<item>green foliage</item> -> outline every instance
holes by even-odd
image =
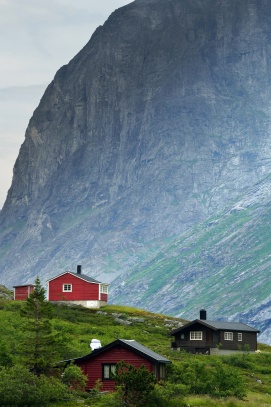
[[[250,355],[244,352],[243,353],[232,355],[230,355],[226,357],[222,357],[222,361],[223,360],[225,364],[245,369],[251,368],[251,360]]]
[[[117,338],[134,339],[158,353],[162,354],[173,362],[171,366],[167,366],[167,379],[165,384],[161,385],[156,384],[150,395],[151,400],[147,403],[156,403],[155,407],[179,407],[185,405],[211,407],[221,406],[230,407],[259,407],[269,407],[271,394],[271,348],[266,345],[259,344],[260,353],[253,354],[245,352],[239,355],[217,357],[198,355],[192,355],[170,350],[169,328],[164,326],[166,316],[154,314],[144,310],[114,305],[110,305],[102,308],[103,315],[94,310],[81,307],[70,307],[63,305],[52,305],[53,315],[49,320],[55,342],[53,351],[58,353],[57,361],[84,355],[90,352],[89,344],[91,339],[97,337],[105,345]],[[26,338],[26,332],[23,328],[28,319],[20,316],[20,309],[25,307],[25,302],[0,300],[0,329],[1,335],[0,354],[3,350],[3,364],[6,356],[11,359],[6,365],[11,361],[15,368],[19,362],[19,353]],[[99,394],[98,387],[87,399],[84,394],[85,405],[93,407],[120,407],[121,399],[114,394]],[[234,381],[236,376],[242,379],[240,385],[242,394],[244,388],[247,389],[247,402],[233,397],[214,398],[214,394],[224,394],[219,390],[226,381],[225,390],[229,387],[227,394],[234,394],[233,388],[229,386],[231,371]],[[115,314],[121,315],[125,318],[134,317],[143,317],[145,322],[123,326],[115,321]],[[77,402],[68,401],[58,402],[51,401],[51,407],[78,406]],[[215,366],[217,361],[222,363],[221,369]],[[48,400],[47,387],[42,390]],[[221,383],[216,391],[216,383]],[[72,397],[74,392],[70,392],[68,396]],[[1,371],[11,371],[6,368]],[[153,405],[145,403],[146,407]],[[190,383],[189,378],[195,381]],[[227,374],[223,377],[223,371]],[[212,394],[211,398],[206,394]],[[196,390],[200,393],[195,395]]]
[[[67,385],[70,390],[81,391],[83,391],[85,387],[87,380],[87,378],[83,373],[80,367],[76,365],[72,364],[70,364],[64,371],[61,380],[65,385]]]
[[[0,340],[0,366],[5,367],[11,367],[13,363],[12,358],[7,346],[4,342]]]
[[[56,378],[52,377],[49,378],[43,375],[39,377],[33,374],[26,368],[19,366],[15,366],[11,368],[3,368],[0,372],[0,398],[2,406],[20,407],[41,405],[41,400],[43,405],[49,404],[51,402],[64,399],[68,399],[69,396],[67,387],[59,382]]]
[[[223,364],[222,360],[215,358],[209,358],[209,357],[203,360],[196,358],[194,359],[190,358],[177,366],[176,365],[172,367],[168,380],[173,383],[181,383],[186,386],[187,393],[192,394],[207,394],[216,397],[223,397],[234,396],[242,399],[245,395],[245,385],[238,371]]]
[[[150,394],[148,407],[180,407],[183,399],[187,391],[186,386],[180,383],[176,384],[166,382],[162,384],[157,384],[154,389]]]
[[[20,311],[20,315],[25,318],[25,322],[22,327],[25,335],[20,348],[22,363],[31,369],[34,373],[38,375],[49,372],[57,358],[55,350],[55,339],[52,333],[52,329],[50,320],[53,315],[53,310],[51,304],[46,301],[44,288],[41,285],[38,277],[35,282],[34,292],[28,297]]]
[[[144,365],[138,368],[124,362],[119,362],[116,367],[116,373],[114,374],[114,378],[119,394],[121,398],[122,405],[128,407],[137,407],[146,405],[146,402],[150,402],[150,395],[154,388],[156,381],[155,376],[151,373],[148,370]]]

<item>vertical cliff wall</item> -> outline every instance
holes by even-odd
[[[83,263],[85,272],[110,281],[134,267],[144,265],[165,241],[181,234],[213,214],[222,210],[250,187],[267,177],[270,172],[271,141],[270,137],[271,3],[267,0],[147,0],[137,0],[115,11],[102,27],[98,28],[86,46],[65,66],[58,71],[29,122],[24,141],[15,164],[13,181],[0,217],[0,273],[2,282],[10,285],[29,281],[38,274],[44,280],[67,268],[74,268],[78,262]]]

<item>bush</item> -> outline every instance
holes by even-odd
[[[66,386],[53,377],[47,377],[42,375],[39,377],[33,374],[27,369],[19,366],[16,366],[9,369],[7,368],[0,369],[0,395],[1,405],[5,406],[20,407],[41,405],[41,400],[43,405],[45,405],[51,402],[68,398],[68,390]]]
[[[66,385],[67,385],[70,390],[81,391],[85,390],[86,381],[87,383],[87,378],[83,373],[80,367],[73,364],[70,364],[64,371],[62,378],[62,382]]]
[[[155,386],[156,380],[155,376],[149,372],[147,368],[143,365],[139,368],[134,367],[134,366],[124,362],[121,362],[116,365],[116,372],[113,378],[114,378],[122,404],[128,407],[136,405],[137,406],[143,406],[148,405],[149,397]]]
[[[186,387],[186,391],[190,394],[200,394],[209,395],[215,397],[223,397],[234,396],[242,399],[245,395],[245,386],[241,376],[234,367],[224,365],[221,359],[212,359],[206,358],[205,360],[195,359],[189,359],[189,361],[183,363],[178,366],[172,366],[169,372],[168,381],[172,383],[181,383]]]

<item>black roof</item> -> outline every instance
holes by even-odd
[[[62,361],[67,363],[74,362],[79,362],[89,360],[93,358],[107,350],[116,346],[120,346],[134,350],[138,354],[155,363],[161,363],[168,364],[172,362],[161,355],[160,355],[134,340],[118,339],[102,347],[93,351],[89,354],[85,356],[68,360]]]
[[[217,321],[213,321],[197,319],[184,325],[183,326],[172,331],[171,334],[172,335],[185,329],[197,323],[198,323],[205,326],[210,328],[216,331],[221,330],[237,331],[242,332],[252,332],[259,333],[260,331],[243,323],[239,322],[233,322]]]

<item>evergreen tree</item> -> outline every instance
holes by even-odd
[[[35,284],[33,293],[28,297],[20,312],[22,317],[26,319],[23,325],[23,330],[25,334],[25,337],[21,346],[22,361],[24,365],[30,368],[33,373],[37,375],[49,373],[50,370],[56,360],[56,353],[54,349],[55,345],[55,338],[52,332],[51,319],[53,315],[52,305],[46,300],[45,294],[45,290],[41,285],[39,278],[37,278]]]
[[[155,387],[156,379],[154,375],[143,365],[141,367],[137,368],[130,364],[125,362],[121,362],[116,365],[116,372],[113,377],[118,388],[119,393],[121,397],[122,406],[129,407],[137,406],[136,407],[148,405],[149,398],[151,394]]]

